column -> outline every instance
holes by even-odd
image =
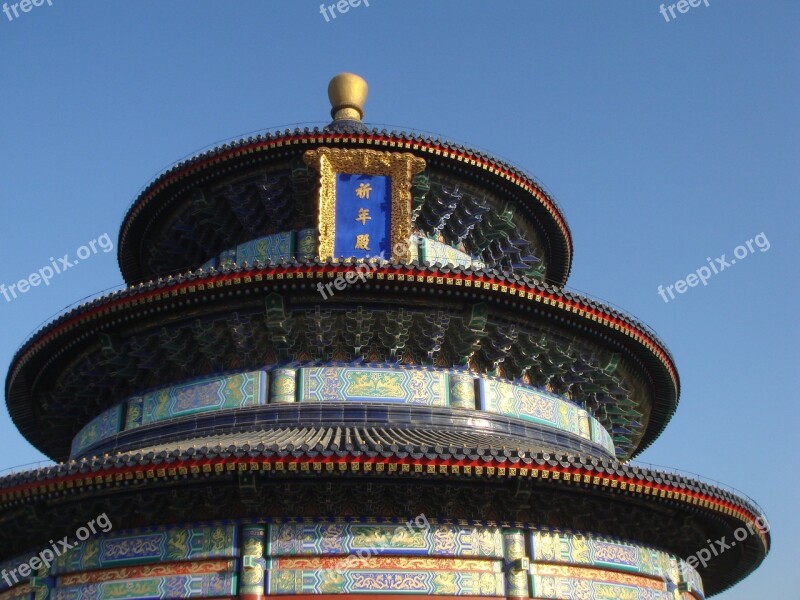
[[[526,554],[523,530],[517,529],[503,529],[504,551],[504,564],[506,575],[506,598],[511,599],[521,599],[530,597],[528,586],[528,577],[529,559]]]
[[[270,397],[269,404],[279,404],[292,403],[296,402],[296,370],[291,368],[279,368],[271,371]]]
[[[476,410],[475,397],[475,386],[473,376],[468,373],[451,373],[449,376],[450,408],[462,408]]]
[[[240,555],[239,592],[238,596],[244,600],[262,600],[265,594],[265,561],[266,525],[245,525],[240,528]]]

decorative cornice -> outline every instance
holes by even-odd
[[[49,501],[81,491],[96,493],[103,489],[146,483],[161,483],[244,472],[257,472],[277,476],[333,476],[344,475],[506,480],[528,480],[538,484],[582,489],[607,495],[622,495],[647,501],[676,504],[735,519],[754,531],[760,539],[765,553],[770,549],[770,534],[758,526],[765,521],[763,513],[744,499],[729,492],[701,482],[675,475],[633,467],[612,461],[538,453],[528,454],[508,449],[496,450],[479,458],[468,458],[466,448],[447,457],[434,449],[420,448],[420,456],[398,456],[397,452],[387,449],[378,456],[366,456],[356,450],[342,450],[328,456],[314,449],[288,451],[262,444],[252,447],[247,444],[240,446],[190,448],[186,450],[128,453],[66,463],[40,470],[17,473],[0,479],[0,508],[7,508],[45,498]]]
[[[484,269],[391,263],[377,266],[365,274],[366,283],[352,285],[352,293],[365,289],[406,289],[414,293],[472,297],[492,302],[504,308],[515,305],[543,316],[620,341],[640,360],[649,362],[656,394],[650,421],[636,453],[641,452],[659,436],[677,408],[680,382],[674,363],[668,351],[655,335],[638,322],[616,311],[586,298],[521,277],[503,275]],[[129,288],[92,301],[62,316],[38,332],[19,350],[12,363],[6,382],[6,395],[10,414],[23,435],[34,436],[35,428],[28,393],[17,377],[30,361],[46,348],[55,344],[60,354],[111,325],[149,314],[154,314],[192,303],[213,301],[221,295],[238,295],[301,288],[316,289],[317,284],[352,270],[353,264],[326,262],[293,263],[267,266],[257,265],[196,272]],[[352,301],[349,294],[342,301]]]
[[[611,330],[617,331],[641,344],[658,357],[668,371],[677,390],[679,386],[679,379],[672,357],[665,345],[644,325],[618,311],[585,297],[525,278],[463,267],[436,268],[428,264],[395,264],[375,267],[364,276],[373,283],[389,283],[406,286],[422,284],[433,289],[458,288],[495,292],[506,300],[534,301],[566,313],[576,314],[588,323],[592,322]],[[353,265],[328,261],[324,263],[285,263],[273,266],[243,266],[218,272],[214,269],[186,274],[128,288],[94,300],[63,315],[32,336],[16,354],[9,376],[11,382],[17,369],[26,363],[33,354],[63,334],[84,326],[95,319],[118,312],[184,295],[191,295],[218,288],[255,284],[268,285],[285,281],[324,280],[352,271]]]
[[[261,135],[223,145],[179,163],[155,179],[136,199],[127,212],[120,229],[118,246],[121,266],[125,273],[129,269],[123,257],[132,225],[155,197],[172,187],[211,168],[218,168],[227,161],[247,157],[254,159],[267,152],[285,156],[290,152],[323,145],[332,145],[408,151],[417,154],[431,162],[453,162],[506,182],[532,197],[552,220],[565,244],[564,264],[559,266],[558,280],[565,282],[571,268],[573,246],[570,231],[562,212],[554,200],[533,178],[516,168],[487,154],[459,145],[417,134],[373,129],[367,132],[333,132],[307,128]],[[551,239],[551,250],[556,250]]]

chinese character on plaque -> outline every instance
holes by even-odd
[[[370,251],[369,245],[369,241],[370,237],[369,234],[361,234],[357,235],[356,234],[355,250],[363,250]]]
[[[370,194],[372,190],[370,183],[361,183],[356,190],[356,194],[358,198],[363,199],[370,199]]]
[[[359,208],[358,213],[358,217],[357,215],[356,220],[362,223],[362,225],[366,225],[366,221],[371,220],[370,212],[369,209]]]

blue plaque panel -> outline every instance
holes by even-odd
[[[336,203],[334,257],[354,257],[358,259],[381,257],[387,259],[391,257],[391,176],[338,173],[336,177]]]

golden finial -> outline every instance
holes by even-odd
[[[359,76],[351,73],[340,73],[331,80],[328,89],[328,94],[332,107],[331,114],[334,120],[348,120],[361,121],[364,115],[363,107],[367,98],[368,86],[365,80]]]

